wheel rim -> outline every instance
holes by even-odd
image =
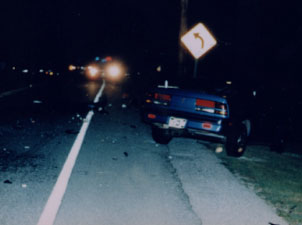
[[[245,135],[241,135],[243,134],[239,135],[238,139],[237,140],[238,150],[237,148],[238,153],[242,153],[244,150],[246,138]]]

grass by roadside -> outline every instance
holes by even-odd
[[[234,158],[226,156],[224,153],[218,154],[218,157],[221,158],[223,164],[248,187],[254,190],[257,195],[276,208],[277,214],[288,221],[290,225],[302,225],[302,155],[294,153],[288,153],[280,154],[271,152],[267,146],[253,145],[247,147],[247,149],[244,155],[240,158]]]

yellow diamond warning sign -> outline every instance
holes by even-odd
[[[195,26],[185,34],[183,36],[181,39],[182,42],[191,53],[194,57],[196,59],[200,58],[202,56],[215,46],[217,43],[216,39],[214,37],[210,32],[202,23],[199,23]]]

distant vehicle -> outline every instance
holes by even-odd
[[[147,93],[144,101],[142,113],[144,121],[152,125],[152,137],[157,143],[164,144],[168,144],[173,137],[184,136],[204,138],[225,144],[226,153],[230,156],[238,157],[242,156],[246,148],[248,136],[251,132],[251,126],[249,110],[253,96],[253,92],[251,91],[237,89],[232,86],[230,82],[224,82],[220,85],[218,81],[193,80],[182,83],[182,88],[165,85],[156,87]]]
[[[110,82],[117,83],[122,82],[126,76],[125,73],[126,75],[125,69],[122,63],[115,61],[110,61],[105,64],[103,63],[94,63],[89,65],[84,69],[86,76],[89,80],[100,80],[104,79]]]

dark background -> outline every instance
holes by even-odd
[[[179,50],[184,49],[179,42],[181,14],[181,0],[173,1],[164,1],[160,0],[146,1],[131,0],[127,1],[116,0],[104,1],[65,1],[29,1],[13,0],[2,3],[0,9],[0,92],[30,85],[41,80],[50,82],[54,79],[36,72],[41,68],[61,73],[60,77],[66,78],[61,83],[70,83],[76,75],[67,72],[68,65],[86,66],[97,56],[101,58],[108,56],[121,60],[125,64],[132,79],[127,88],[137,96],[143,96],[144,91],[153,84],[161,83],[166,79],[180,81],[193,77],[194,59],[188,52],[184,51],[183,73],[179,73]],[[271,135],[271,131],[263,130],[264,125],[275,130],[293,134],[301,139],[300,130],[302,123],[302,100],[300,80],[301,73],[300,56],[302,49],[302,7],[298,1],[226,0],[189,0],[186,17],[188,30],[200,21],[205,24],[217,39],[217,46],[198,61],[197,77],[233,81],[232,88],[240,86],[243,91],[253,93],[249,90],[257,90],[256,102],[251,113],[260,133]],[[20,71],[25,68],[31,71],[25,75]],[[162,68],[161,73],[155,71],[158,65]],[[16,66],[16,71],[12,71],[12,66]],[[247,101],[243,95],[241,101]],[[56,88],[57,82],[52,87]],[[82,74],[76,74],[82,78]]]
[[[176,73],[177,68],[179,44],[178,39],[180,23],[180,1],[140,1],[136,0],[124,1],[115,0],[107,1],[28,1],[14,0],[1,3],[0,14],[1,31],[0,44],[1,48],[0,57],[1,66],[13,64],[34,68],[45,65],[63,69],[70,63],[83,64],[97,56],[103,56],[110,55],[119,57],[126,61],[129,67],[136,70],[153,69],[159,64],[163,65],[163,72],[171,74]],[[213,33],[218,41],[218,46],[199,61],[198,74],[204,76],[216,76],[224,78],[243,79],[263,79],[269,81],[277,80],[294,82],[298,80],[301,73],[300,60],[302,27],[301,22],[302,7],[296,1],[288,1],[232,0],[228,1],[214,0],[189,0],[187,15],[188,29],[199,22],[203,22]],[[185,63],[188,74],[192,74],[194,59],[186,52]]]

